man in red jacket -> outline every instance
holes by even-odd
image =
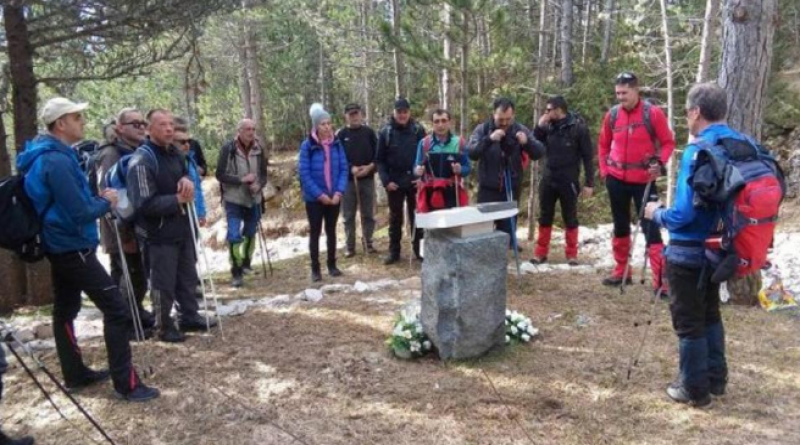
[[[658,200],[658,194],[655,181],[664,171],[664,167],[675,149],[674,136],[661,109],[640,98],[638,80],[634,74],[624,71],[615,80],[615,93],[619,103],[606,114],[598,140],[598,161],[600,174],[607,187],[614,224],[614,237],[612,241],[613,254],[616,264],[610,277],[603,279],[603,285],[618,286],[624,279],[631,282],[631,273],[624,277],[631,247],[630,228],[631,221],[630,204],[632,200],[638,213],[642,205],[643,196],[648,183],[653,182],[646,200]],[[647,251],[651,267],[654,289],[662,288],[662,292],[666,291],[666,281],[662,279],[663,259],[663,243],[659,228],[647,220],[639,222],[646,237]]]

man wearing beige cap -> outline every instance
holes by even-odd
[[[54,291],[53,330],[65,385],[69,389],[76,390],[104,380],[111,376],[117,397],[139,402],[159,397],[159,391],[142,383],[133,367],[128,339],[131,317],[117,286],[97,259],[96,249],[99,242],[97,220],[117,204],[117,192],[111,189],[101,190],[98,197],[92,196],[88,181],[80,168],[77,153],[69,146],[83,139],[85,123],[82,112],[89,104],[73,102],[63,98],[55,98],[48,101],[41,110],[40,118],[48,130],[33,140],[17,158],[17,170],[25,176],[25,190],[43,221],[41,233],[45,253],[50,263]],[[109,370],[95,371],[84,365],[74,328],[74,321],[81,307],[81,292],[86,293],[104,316],[104,335],[108,354]]]

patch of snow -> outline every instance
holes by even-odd
[[[310,288],[298,293],[294,298],[297,299],[314,303],[321,301],[324,297],[322,292],[317,289]]]

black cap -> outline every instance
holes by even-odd
[[[410,109],[410,105],[407,99],[403,98],[404,97],[400,97],[395,101],[394,105],[394,109],[397,110],[405,109],[406,110]]]
[[[352,112],[357,111],[361,111],[361,109],[362,109],[360,105],[356,103],[350,103],[345,106],[344,110],[345,114],[349,114]]]

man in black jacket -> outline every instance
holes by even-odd
[[[377,147],[377,135],[373,129],[361,122],[363,118],[360,104],[352,103],[345,106],[345,115],[348,124],[337,132],[337,138],[342,142],[350,168],[347,188],[342,200],[342,208],[346,238],[346,248],[345,257],[351,257],[355,256],[356,234],[356,229],[355,225],[356,211],[360,212],[362,236],[366,253],[376,253],[373,243],[373,236],[375,224],[374,211],[375,185],[374,177],[376,169],[375,162]]]
[[[206,322],[198,313],[198,305],[194,295],[196,285],[199,281],[196,268],[196,255],[187,205],[194,201],[194,185],[188,174],[183,155],[172,143],[174,135],[174,123],[172,113],[163,109],[153,109],[147,115],[149,138],[136,152],[130,163],[127,178],[128,191],[136,213],[136,234],[145,241],[151,289],[159,338],[166,342],[182,342],[186,338],[176,327],[170,316],[173,303],[177,302],[181,330],[205,329]]]
[[[512,100],[500,97],[493,102],[493,118],[478,125],[472,134],[468,143],[469,158],[478,162],[478,203],[510,201],[518,201],[524,172],[523,167],[523,152],[531,159],[536,160],[542,157],[545,151],[543,145],[533,137],[529,129],[514,121],[515,107]],[[496,228],[511,235],[512,231],[512,219],[495,221]]]
[[[544,141],[546,148],[546,161],[539,192],[540,215],[539,220],[539,230],[532,264],[539,264],[547,262],[556,202],[560,201],[562,215],[566,229],[565,236],[565,254],[569,265],[577,265],[579,223],[577,215],[578,196],[591,197],[593,190],[594,171],[592,162],[593,158],[593,147],[587,126],[581,118],[568,110],[568,104],[562,96],[554,96],[547,100],[546,111],[533,133],[537,140]],[[581,191],[579,178],[582,162],[585,174],[584,186]]]
[[[400,257],[403,221],[403,205],[405,201],[410,225],[414,228],[414,216],[416,208],[416,184],[418,179],[414,174],[418,142],[425,137],[425,129],[410,116],[410,105],[407,99],[401,97],[396,100],[393,114],[388,123],[379,131],[377,158],[378,171],[383,185],[387,191],[390,213],[390,225],[389,230],[390,242],[389,253],[383,264],[388,265],[398,262]],[[419,248],[422,231],[418,229],[413,234],[413,250],[417,259],[421,259]]]

